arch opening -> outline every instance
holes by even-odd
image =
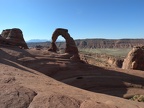
[[[57,53],[62,54],[66,53],[65,52],[66,44],[66,42],[62,35],[59,35],[56,41],[56,45],[58,49],[57,52]]]

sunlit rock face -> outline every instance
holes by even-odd
[[[14,29],[7,29],[2,31],[0,39],[1,43],[2,44],[9,45],[18,46],[25,49],[28,49],[28,47],[23,37],[23,34],[21,30],[17,28],[12,28]]]
[[[125,69],[133,69],[140,70],[144,70],[144,46],[137,46],[135,47],[129,52],[127,56],[124,60],[122,68]]]

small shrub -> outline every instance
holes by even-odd
[[[129,99],[131,100],[140,102],[144,102],[144,95],[138,95],[140,94],[136,95],[135,95],[131,98]]]

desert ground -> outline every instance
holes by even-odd
[[[125,70],[120,68],[104,67],[99,67],[95,65],[89,64],[83,61],[74,61],[70,60],[68,54],[61,54],[50,52],[46,49],[36,50],[35,48],[29,49],[19,49],[18,47],[0,46],[0,83],[1,81],[0,88],[0,108],[144,108],[144,102],[132,101],[131,98],[135,95],[144,95],[144,71],[136,70]]]

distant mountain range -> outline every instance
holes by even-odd
[[[36,42],[46,42],[51,40],[43,39],[32,39],[28,41],[26,41],[27,43]]]
[[[75,40],[76,44],[79,48],[131,48],[135,46],[144,46],[144,39],[78,39],[80,40]]]
[[[137,46],[141,45],[139,46],[143,45],[144,47],[144,39],[77,39],[79,40],[75,40],[75,42],[77,46],[77,47],[82,48],[132,48],[133,46]],[[37,42],[31,43],[28,42],[28,46],[30,47],[34,47],[38,45],[44,46],[48,46],[46,47],[50,46],[51,42],[47,40],[47,43],[46,41],[44,42],[39,42],[41,41]],[[66,44],[65,45],[65,41],[58,41],[56,42],[57,46],[57,47],[62,48],[64,48]]]
[[[51,42],[51,40],[45,39],[32,39],[25,42],[30,43],[34,43],[47,42]],[[61,40],[57,39],[57,42],[63,42],[65,40]]]

